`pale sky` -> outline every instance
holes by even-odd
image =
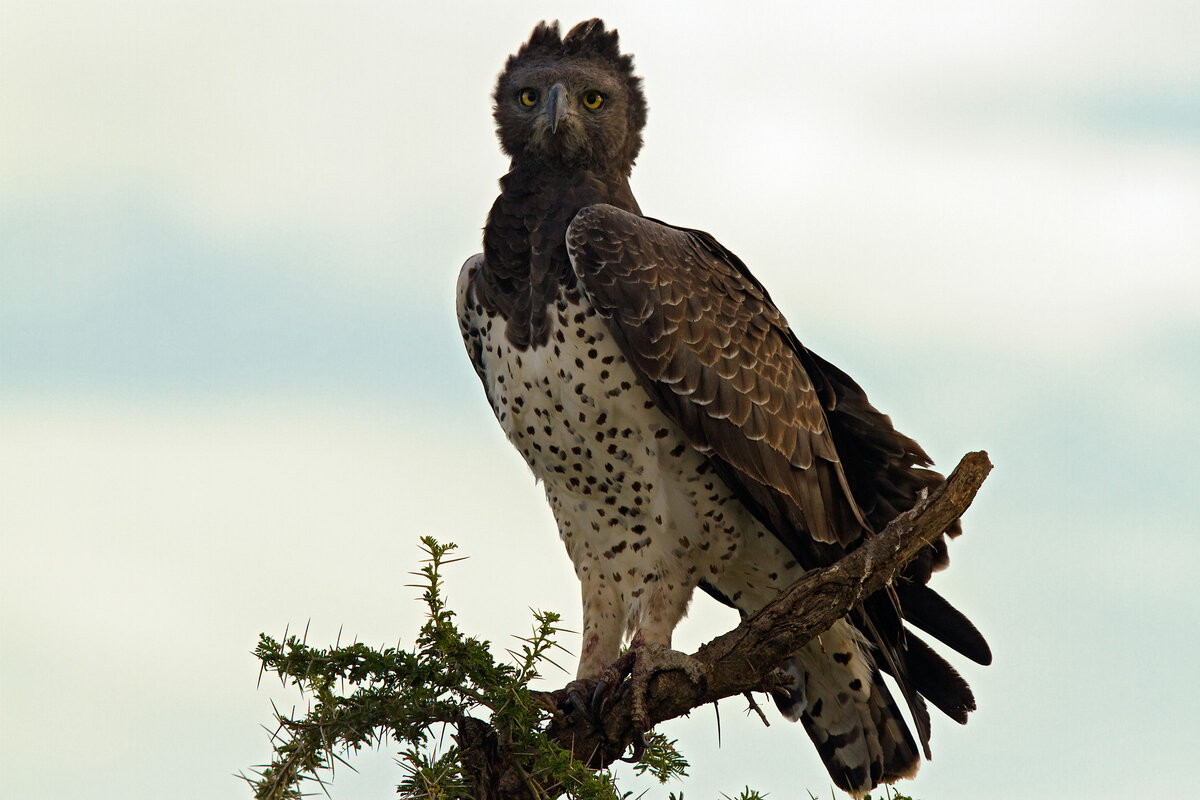
[[[1188,686],[1200,657],[1196,592],[1200,353],[1200,10],[1194,2],[834,3],[450,3],[418,9],[400,3],[4,2],[0,7],[0,725],[0,784],[6,797],[243,797],[233,774],[267,759],[271,702],[298,703],[291,691],[256,683],[256,635],[310,626],[309,642],[411,643],[421,612],[409,583],[422,533],[457,542],[468,560],[451,569],[447,587],[464,629],[504,647],[530,629],[529,607],[557,610],[577,630],[578,588],[539,489],[494,422],[457,336],[452,291],[460,264],[474,252],[504,164],[491,130],[490,95],[496,72],[539,19],[605,17],[646,80],[651,116],[632,186],[646,214],[712,233],[751,266],[805,343],[859,379],[876,403],[948,470],[966,450],[986,448],[996,465],[934,585],[977,621],[996,653],[993,667],[959,663],[980,703],[966,728],[935,717],[932,761],[902,790],[920,798],[1117,798],[1177,794],[1190,780],[1200,702]],[[771,728],[722,703],[719,749],[711,708],[662,727],[694,761],[691,780],[649,792],[712,799],[748,784],[779,798],[829,796],[829,781],[803,731],[769,710]],[[390,796],[400,776],[387,747],[333,781],[337,800]],[[676,639],[687,650],[734,623],[725,611],[700,597]]]

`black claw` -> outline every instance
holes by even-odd
[[[608,704],[613,698],[624,679],[630,675],[634,665],[634,654],[628,650],[603,672],[596,685],[592,694],[590,710],[594,719],[599,720],[602,716]]]
[[[639,763],[642,759],[645,753],[646,747],[645,737],[643,732],[635,729],[633,734],[632,749],[632,754],[628,757],[622,757],[620,760],[626,763]]]
[[[620,676],[615,683],[611,683],[603,676],[597,683],[591,697],[590,708],[590,712],[597,721],[602,718],[605,710],[616,693],[616,690],[620,682]]]
[[[573,689],[568,692],[564,705],[564,711],[577,711],[585,714],[589,713],[590,708],[585,698],[582,693]]]
[[[558,711],[565,716],[579,714],[589,721],[593,727],[599,727],[599,721],[593,710],[592,703],[588,700],[593,694],[591,681],[577,680],[572,682],[554,694]]]

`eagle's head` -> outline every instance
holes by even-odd
[[[557,23],[539,23],[517,53],[509,57],[494,91],[494,116],[502,149],[517,162],[527,159],[548,165],[629,173],[643,141],[641,132],[646,120],[646,104],[641,88],[641,79],[634,74],[632,56],[620,53],[617,30],[607,31],[602,20],[594,19],[578,24],[562,38]]]

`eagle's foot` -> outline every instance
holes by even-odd
[[[703,664],[687,654],[670,649],[668,646],[648,643],[630,650],[635,656],[630,676],[631,700],[631,721],[635,731],[647,732],[650,728],[647,722],[646,698],[651,680],[658,674],[673,671],[681,671],[698,690],[699,695],[706,692],[708,683],[707,673]]]
[[[603,672],[592,696],[592,712],[598,719],[618,687],[627,676],[631,695],[631,723],[633,730],[632,755],[621,760],[635,763],[641,760],[645,750],[645,734],[649,729],[646,699],[651,680],[661,672],[682,671],[702,694],[707,690],[707,672],[702,664],[690,656],[663,645],[644,642],[639,636],[635,636],[630,648]]]

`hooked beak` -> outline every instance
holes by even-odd
[[[565,91],[562,85],[555,83],[549,91],[544,111],[549,123],[552,134],[557,133],[557,128],[566,113]]]

